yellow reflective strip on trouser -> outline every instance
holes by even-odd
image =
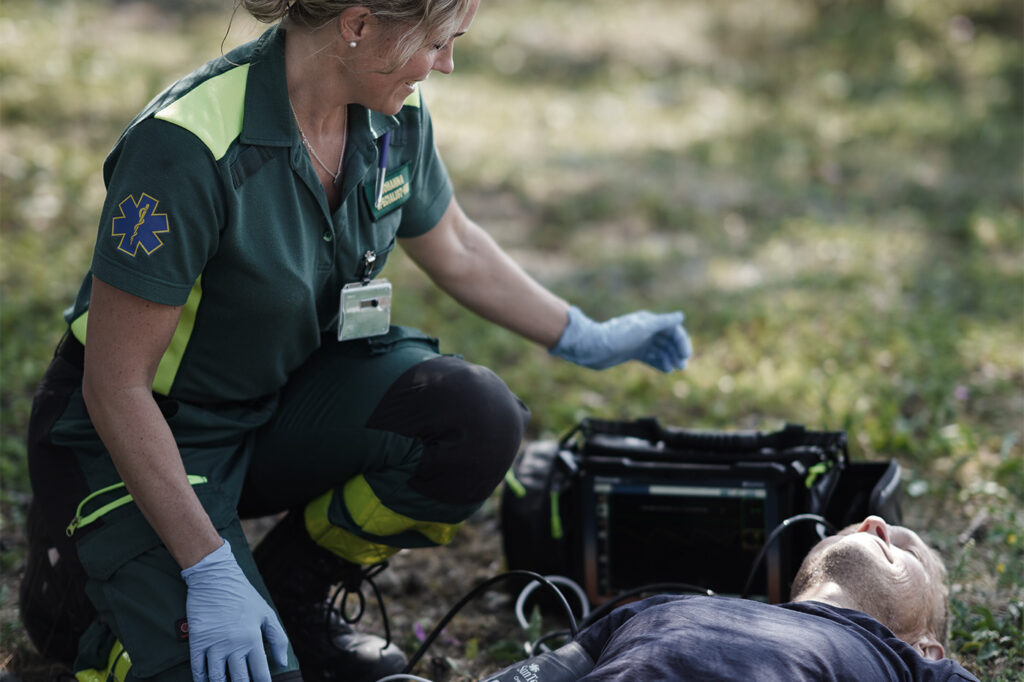
[[[460,524],[419,521],[388,509],[375,494],[364,477],[360,475],[346,482],[343,491],[343,498],[349,514],[358,526],[367,533],[387,537],[411,530],[419,533],[436,545],[448,544],[454,537]],[[330,524],[328,517],[328,511],[334,492],[330,491],[306,505],[304,516],[307,530],[317,544],[350,561],[362,564],[370,564],[382,561],[396,553],[399,548],[364,539],[347,530]]]
[[[112,680],[116,682],[124,682],[131,667],[131,658],[119,640],[115,640],[108,657],[107,667],[103,670],[89,669],[74,672],[75,678],[80,682],[108,682]]]

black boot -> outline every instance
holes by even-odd
[[[307,682],[326,681],[371,682],[385,676],[402,672],[407,661],[402,651],[391,642],[382,600],[371,578],[387,564],[366,567],[346,561],[314,543],[306,531],[302,510],[292,510],[273,528],[254,550],[254,558],[271,595],[298,660],[303,678]],[[364,582],[371,586],[381,607],[387,638],[356,632],[349,625],[362,615],[364,603],[361,587]],[[359,601],[356,614],[345,614],[333,605],[334,599],[329,591],[338,584],[334,594],[352,595]],[[348,599],[343,596],[342,607]]]

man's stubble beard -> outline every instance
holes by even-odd
[[[793,583],[793,594],[797,595],[813,587],[833,583],[841,587],[850,607],[868,614],[897,634],[907,631],[909,623],[905,622],[909,613],[890,576],[878,569],[878,559],[870,549],[854,542],[836,542],[805,561]]]

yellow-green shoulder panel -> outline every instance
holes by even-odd
[[[182,97],[158,112],[154,117],[179,125],[199,137],[210,150],[215,159],[220,159],[241,131],[243,118],[245,89],[249,67],[246,63],[207,80]]]

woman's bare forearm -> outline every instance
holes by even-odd
[[[180,307],[156,304],[134,296],[94,279],[88,322],[83,379],[83,395],[91,420],[136,504],[182,568],[190,566],[221,545],[221,539],[190,485],[174,436],[152,394],[153,377],[180,317]]]
[[[150,391],[143,389],[100,390],[86,392],[86,403],[91,418],[129,492],[140,510],[182,569],[190,566],[220,546],[222,541],[190,484],[173,436]]]
[[[437,226],[422,236],[404,240],[402,246],[439,287],[468,309],[487,319],[547,348],[556,344],[568,321],[569,304],[532,278],[479,226],[468,218],[453,199],[448,209]]]

